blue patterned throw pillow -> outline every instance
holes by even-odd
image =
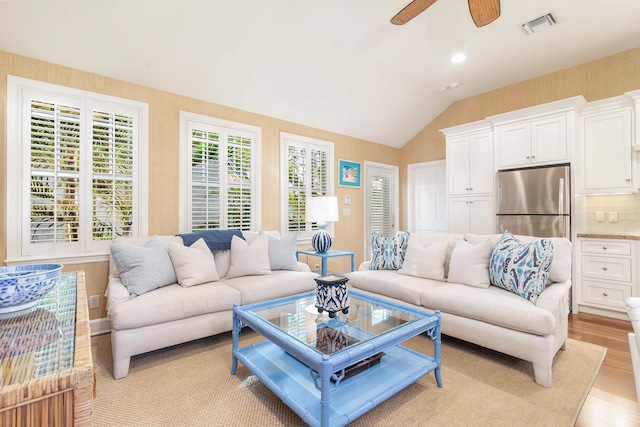
[[[403,263],[408,240],[409,238],[409,232],[400,232],[391,237],[385,237],[376,232],[372,232],[372,257],[370,265],[370,270],[397,270],[401,268]]]
[[[510,232],[506,231],[501,237],[493,249],[490,260],[489,270],[491,283],[494,285],[510,291],[526,299],[535,304],[539,296],[545,288],[550,268],[553,258],[553,246],[550,239],[542,239],[524,245],[514,237]]]

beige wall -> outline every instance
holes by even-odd
[[[4,208],[6,197],[6,88],[7,74],[149,103],[149,234],[174,234],[178,232],[178,171],[179,111],[186,111],[254,125],[262,128],[262,230],[280,229],[280,177],[279,170],[280,131],[334,142],[335,170],[339,159],[361,162],[366,160],[395,165],[400,164],[400,150],[366,141],[186,97],[60,66],[53,64],[0,51],[0,116],[3,123],[0,127],[0,163],[2,167],[0,177],[0,199],[3,207],[0,211],[0,260],[6,259],[6,212]],[[341,209],[345,194],[351,195],[351,216],[342,216],[335,226],[336,239],[333,248],[356,252],[356,265],[364,259],[363,204],[363,189],[336,187],[335,192],[339,199]],[[87,295],[104,295],[108,275],[106,262],[78,265],[67,265],[64,270],[84,269],[87,274]],[[331,259],[330,268],[347,273],[349,266],[348,258]],[[100,309],[91,310],[90,317],[94,319],[106,316],[103,297]],[[311,266],[320,260],[309,257]]]
[[[446,154],[445,138],[438,130],[483,119],[489,116],[575,96],[582,95],[587,101],[591,101],[620,95],[627,91],[640,89],[640,47],[628,51],[505,87],[455,102],[430,123],[403,147],[400,166],[401,200],[401,206],[407,206],[407,188],[406,184],[408,164],[444,159]],[[407,227],[407,211],[402,214],[402,226]]]

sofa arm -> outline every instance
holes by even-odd
[[[311,270],[309,266],[305,263],[298,261],[297,264],[298,262],[299,271],[302,272],[311,272]]]
[[[365,271],[370,269],[370,265],[371,261],[365,261],[360,264],[358,271]]]
[[[110,313],[113,308],[118,305],[131,299],[131,297],[127,289],[124,285],[120,277],[116,277],[112,275],[109,275],[109,280],[107,288],[105,295],[107,298],[107,316],[110,317]]]
[[[552,313],[556,318],[559,324],[566,322],[569,314],[569,304],[571,285],[571,279],[564,282],[555,283],[548,285],[538,298],[535,305]]]

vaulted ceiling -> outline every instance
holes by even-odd
[[[389,21],[410,0],[37,0],[0,1],[0,50],[23,55],[175,93],[400,148],[453,102],[464,98],[640,46],[640,0],[502,0],[501,16],[490,24],[478,29],[471,19],[466,0],[440,0],[407,24],[398,27]],[[558,24],[527,36],[520,25],[551,12]],[[457,64],[450,61],[455,53],[465,53],[466,61]]]

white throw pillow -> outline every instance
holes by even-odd
[[[451,283],[456,283],[463,284],[475,287],[486,288],[490,287],[489,267],[489,263],[493,247],[493,245],[490,239],[486,239],[475,245],[463,240],[458,241],[451,256],[448,280]]]
[[[449,243],[447,240],[432,244],[426,247],[417,239],[409,237],[403,264],[397,273],[442,281],[445,277],[445,260]]]
[[[188,287],[200,284],[219,280],[214,257],[210,249],[204,239],[200,238],[190,246],[181,245],[176,243],[171,243],[168,248],[169,255],[170,255],[179,284],[184,287]]]
[[[250,243],[233,235],[231,243],[230,265],[225,278],[232,278],[241,276],[270,274],[269,247],[268,235],[263,232]]]

